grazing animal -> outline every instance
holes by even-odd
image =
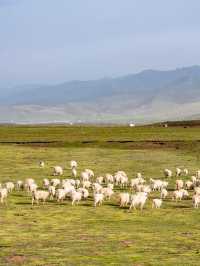
[[[153,199],[152,204],[152,208],[160,208],[162,204],[162,199]]]
[[[96,207],[98,204],[99,206],[103,203],[104,195],[102,193],[95,193],[94,196],[94,206]]]
[[[63,175],[63,168],[60,166],[56,166],[52,168],[54,169],[53,175],[55,176],[59,176],[60,174],[60,176]]]
[[[33,206],[35,200],[38,205],[39,203],[40,200],[43,201],[43,205],[49,196],[49,192],[48,191],[40,190],[35,190],[34,192],[33,190],[32,197],[32,204]]]

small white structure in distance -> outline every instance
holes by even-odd
[[[135,124],[133,123],[129,123],[129,127],[135,127]]]

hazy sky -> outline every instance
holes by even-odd
[[[200,64],[200,0],[194,0],[67,0],[0,0],[0,87],[24,84],[56,83],[73,79],[94,79],[109,76],[117,76],[137,72],[146,68],[164,69]]]

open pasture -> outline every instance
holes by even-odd
[[[161,209],[151,209],[152,198],[160,197],[160,192],[152,192],[143,211],[137,210],[129,211],[128,207],[120,208],[118,203],[117,194],[121,191],[131,191],[127,189],[114,188],[115,193],[111,200],[105,200],[102,206],[94,208],[91,194],[88,200],[82,200],[78,206],[71,206],[71,200],[66,200],[62,203],[58,203],[54,200],[49,200],[45,204],[31,206],[31,196],[23,191],[14,191],[8,196],[7,205],[0,205],[0,265],[133,265],[199,265],[200,253],[200,209],[193,209],[192,200],[193,191],[189,191],[190,197],[179,202],[171,201],[171,194],[175,184],[176,176],[166,179],[169,183],[169,195],[163,202]],[[70,160],[78,161],[78,174],[86,168],[92,169],[96,176],[123,170],[127,173],[129,179],[134,178],[137,172],[142,172],[147,182],[151,178],[158,178],[164,180],[163,169],[168,168],[173,170],[177,167],[189,169],[189,177],[180,176],[185,180],[190,178],[200,166],[199,156],[200,146],[200,128],[171,127],[167,128],[153,127],[138,127],[134,128],[122,127],[98,127],[30,126],[2,127],[0,129],[0,163],[1,167],[0,176],[0,182],[23,180],[27,178],[34,178],[41,187],[43,178],[52,178],[52,167],[56,165],[64,166],[64,174],[61,178],[71,178]],[[41,160],[45,161],[45,166],[42,170],[37,164]]]

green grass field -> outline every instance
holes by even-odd
[[[105,201],[101,207],[94,208],[92,198],[85,201],[81,201],[79,206],[71,206],[71,202],[67,200],[62,203],[48,201],[45,205],[31,206],[31,197],[25,192],[14,191],[8,198],[7,206],[0,205],[0,265],[43,265],[47,266],[62,265],[129,265],[133,266],[150,265],[200,265],[200,210],[192,208],[192,191],[190,191],[190,198],[177,203],[171,200],[171,193],[160,210],[151,209],[151,199],[160,196],[158,192],[152,193],[143,211],[133,211],[129,212],[128,208],[120,208],[116,198],[120,188],[115,188],[116,193],[111,201]],[[156,127],[138,127],[134,128],[122,127],[96,127],[34,126],[1,126],[0,131],[0,183],[33,177],[41,186],[43,178],[52,178],[52,167],[59,164],[65,168],[63,178],[70,177],[69,161],[74,158],[79,164],[79,172],[85,168],[90,168],[94,170],[96,176],[123,170],[128,174],[129,179],[134,177],[138,171],[142,172],[147,180],[152,177],[157,178],[163,178],[162,170],[167,167],[173,170],[177,167],[188,167],[191,176],[200,166],[199,156],[200,148],[200,127],[191,128],[175,127],[164,128]],[[38,167],[38,160],[44,160],[47,164],[43,170]],[[170,184],[170,190],[174,189],[175,176],[169,180]]]

